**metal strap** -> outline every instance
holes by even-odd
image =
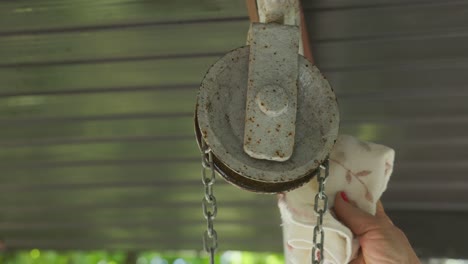
[[[298,44],[300,39],[299,28],[295,26],[253,23],[251,27],[251,40],[249,58],[244,133],[244,151],[253,158],[280,161],[286,161],[292,156],[295,137],[297,109],[297,95],[299,48]]]

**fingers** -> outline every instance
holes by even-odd
[[[387,221],[392,225],[393,225],[393,223],[392,221],[385,212],[382,202],[379,200],[377,204],[376,211],[376,217],[378,217]]]
[[[375,228],[378,223],[374,216],[363,211],[350,203],[352,201],[345,201],[346,196],[339,192],[336,197],[334,206],[335,212],[338,218],[356,235],[359,236]]]
[[[349,264],[365,264],[365,262],[362,254],[360,254],[356,259],[352,260]]]
[[[379,217],[387,217],[387,216],[384,209],[382,202],[380,200],[377,202],[376,211],[376,216]]]

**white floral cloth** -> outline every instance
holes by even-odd
[[[326,193],[328,197],[328,208],[333,207],[335,195],[340,191],[344,191],[347,195],[359,208],[370,213],[375,214],[377,202],[386,188],[392,171],[395,154],[394,150],[385,146],[361,141],[351,136],[340,135],[330,156],[330,174],[326,184]],[[283,233],[286,263],[291,264],[298,264],[311,263],[311,254],[313,231],[317,218],[314,212],[314,198],[318,189],[317,179],[315,178],[304,186],[290,192],[280,194],[278,203],[283,223]],[[350,262],[355,256],[359,248],[359,244],[349,229],[336,219],[329,209],[324,217],[325,243],[325,263],[332,264],[345,264]]]

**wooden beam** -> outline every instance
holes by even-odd
[[[314,61],[312,53],[310,41],[309,36],[307,29],[307,27],[304,16],[303,7],[301,2],[299,2],[300,4],[301,27],[301,33],[303,45],[304,57],[309,60],[312,64],[315,64]]]
[[[246,3],[250,20],[253,23],[257,23],[259,22],[259,18],[257,4],[256,0],[246,0]]]

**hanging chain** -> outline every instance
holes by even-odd
[[[311,256],[313,264],[322,264],[324,260],[324,240],[325,238],[323,226],[323,215],[327,212],[328,206],[328,198],[325,192],[325,184],[329,174],[329,160],[327,159],[321,166],[320,164],[319,171],[317,177],[319,188],[318,192],[315,197],[314,210],[317,215],[317,221],[316,225],[314,229],[313,238],[313,245],[312,252]]]
[[[203,243],[204,249],[210,256],[210,264],[214,264],[214,255],[218,247],[217,234],[216,230],[214,228],[213,222],[216,217],[217,213],[217,208],[216,199],[213,193],[213,185],[215,182],[215,172],[213,160],[213,156],[211,151],[202,138],[201,142],[202,154],[202,181],[204,185],[205,192],[202,201],[203,214],[207,222],[207,229],[203,235]]]

